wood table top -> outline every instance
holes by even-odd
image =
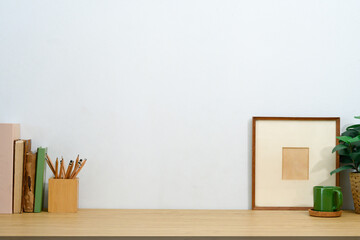
[[[357,227],[360,226],[360,216],[351,211],[345,211],[341,217],[335,218],[326,218],[310,217],[308,211],[284,211],[262,210],[149,210],[99,209],[82,209],[75,213],[50,213],[46,212],[0,215],[0,236],[124,236],[184,236],[299,236],[360,236],[360,232]]]

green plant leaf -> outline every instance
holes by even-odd
[[[352,165],[346,165],[342,166],[330,172],[330,176],[331,175],[335,173],[337,173],[344,170],[350,169],[354,169],[354,166]]]
[[[357,142],[353,142],[352,141],[351,146],[356,147],[360,147],[360,141],[355,141]]]
[[[347,130],[340,135],[343,136],[348,136],[353,138],[359,135],[359,131],[354,129],[350,129],[348,130]]]
[[[340,162],[343,163],[353,163],[352,159],[348,156],[340,156]]]
[[[346,130],[355,129],[355,130],[359,128],[360,128],[360,124],[356,124],[354,125],[348,126],[346,129]]]
[[[350,157],[355,163],[359,163],[360,161],[360,152],[352,152],[354,153],[350,153]]]
[[[349,148],[345,145],[341,144],[340,144],[336,146],[335,146],[332,151],[332,153],[333,153],[340,150]]]
[[[353,118],[357,119],[360,119],[360,116],[356,116]]]
[[[341,149],[343,150],[339,150],[338,153],[340,156],[349,156],[349,150],[347,149]]]
[[[350,144],[354,142],[360,141],[360,136],[357,136],[353,138],[348,140]]]
[[[351,143],[349,141],[354,138],[347,136],[339,136],[335,138],[339,139],[339,140],[347,143]]]
[[[360,127],[356,127],[349,130],[354,130],[359,132],[359,136],[360,134]]]

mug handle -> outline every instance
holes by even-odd
[[[343,195],[341,191],[336,189],[335,188],[334,193],[337,195],[336,200],[337,198],[337,203],[336,207],[334,207],[335,212],[336,211],[339,211],[343,203]]]

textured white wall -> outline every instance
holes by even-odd
[[[341,116],[343,126],[354,122],[352,116],[359,114],[360,60],[360,1],[308,0],[217,0],[183,0],[69,1],[0,0],[0,122],[21,122],[22,138],[33,138],[33,149],[38,146],[47,146],[51,157],[63,155],[68,161],[79,153],[89,161],[80,176],[80,208],[187,208],[210,209],[248,209],[251,203],[251,117],[255,115],[270,116]],[[345,174],[341,180],[347,192],[348,181]],[[352,206],[348,193],[346,206]]]

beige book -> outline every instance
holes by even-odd
[[[26,143],[22,140],[16,140],[15,143],[14,164],[14,188],[13,193],[14,191],[13,198],[13,213],[21,213],[22,211],[22,200],[23,182],[23,178],[24,150],[24,143]]]
[[[11,214],[13,211],[13,170],[14,160],[13,162],[14,154],[14,141],[20,138],[20,124],[0,124],[0,213],[4,213]]]

